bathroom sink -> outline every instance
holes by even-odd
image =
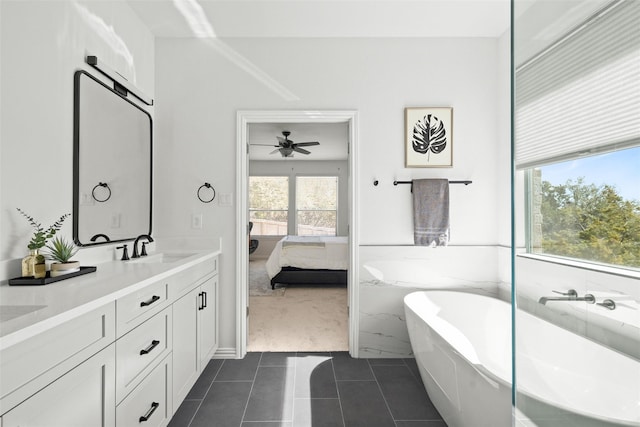
[[[0,305],[0,322],[5,322],[41,309],[47,307],[46,305]]]
[[[196,253],[173,253],[170,252],[166,253],[158,253],[152,254],[127,261],[130,263],[172,263],[177,262],[192,256]]]

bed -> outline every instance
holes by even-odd
[[[265,265],[273,290],[276,284],[298,284],[302,285],[323,284],[330,284],[347,285],[347,273],[349,260],[348,237],[344,236],[284,236],[276,245]]]

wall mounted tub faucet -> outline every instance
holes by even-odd
[[[578,297],[577,291],[573,289],[569,289],[567,292],[553,291],[552,292],[563,295],[559,297],[541,297],[538,302],[544,305],[549,301],[584,301],[591,304],[595,303],[595,297],[591,294],[585,294],[584,297]]]
[[[146,250],[147,249],[143,250],[142,254],[139,254],[138,249],[138,243],[140,239],[147,239],[148,242],[153,242],[154,240],[150,235],[144,234],[140,234],[135,240],[133,244],[133,253],[131,257],[133,259],[138,258],[141,256],[146,256]]]
[[[598,303],[597,304],[597,305],[602,306],[608,309],[609,310],[615,310],[616,306],[615,302],[611,299],[604,299],[602,302]]]

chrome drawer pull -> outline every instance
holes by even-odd
[[[144,355],[149,353],[161,342],[158,340],[153,340],[150,346],[145,349],[141,350],[140,351],[140,355]]]
[[[140,307],[143,307],[148,306],[154,303],[160,299],[160,296],[155,295],[148,301],[144,301],[140,303]]]
[[[151,407],[143,417],[142,415],[139,419],[139,422],[143,422],[147,421],[159,406],[160,404],[157,402],[152,402]]]

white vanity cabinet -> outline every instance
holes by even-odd
[[[30,426],[37,427],[77,427],[98,426],[111,427],[115,426],[115,395],[114,384],[115,360],[115,349],[113,344],[107,347],[47,386],[2,416],[2,427]]]
[[[9,339],[3,335],[0,346],[0,427],[34,426],[53,427],[126,427],[135,425],[165,427],[218,347],[217,301],[218,297],[218,258],[216,254],[202,254],[196,254],[184,264],[155,270],[148,267],[113,267],[119,274],[106,275],[102,286],[109,287],[118,279],[128,283],[112,292],[96,293],[95,299],[87,299],[84,304],[60,311],[53,316],[16,331]],[[77,281],[49,288],[56,291],[55,297],[64,298],[65,292],[92,291],[102,284],[87,278],[85,283]],[[20,297],[45,299],[45,295],[24,288],[24,294],[12,289]]]
[[[218,275],[213,273],[202,280],[192,289],[173,303],[173,347],[173,395],[174,407],[178,408],[218,347],[217,301],[218,295]]]

